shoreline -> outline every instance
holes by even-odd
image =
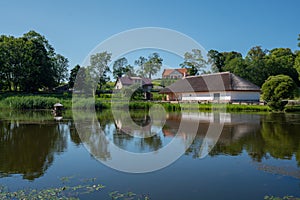
[[[0,109],[25,110],[52,110],[55,103],[59,103],[63,104],[65,110],[78,109],[91,109],[95,108],[97,111],[111,109],[111,98],[96,98],[80,99],[74,103],[71,95],[59,95],[55,94],[45,95],[35,95],[29,94],[27,95],[0,96]],[[266,105],[245,104],[215,103],[197,104],[199,103],[184,102],[176,103],[157,101],[131,101],[129,102],[115,101],[114,108],[124,108],[129,107],[129,109],[140,109],[147,110],[154,105],[161,105],[167,111],[205,111],[203,112],[221,111],[226,109],[226,112],[274,112]],[[289,113],[295,112],[294,113],[300,112],[300,105],[287,105],[284,112]]]

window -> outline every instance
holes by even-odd
[[[213,95],[213,99],[216,100],[220,100],[220,93],[214,93]]]

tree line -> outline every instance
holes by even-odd
[[[68,78],[68,59],[61,55],[56,53],[54,48],[49,43],[44,36],[34,31],[29,31],[20,37],[16,37],[3,35],[0,36],[0,90],[9,91],[16,91],[35,92],[39,90],[50,90],[59,85]]]
[[[90,66],[81,67],[78,65],[72,69],[68,78],[68,59],[61,55],[56,53],[45,37],[34,31],[30,31],[21,37],[17,37],[2,35],[0,37],[0,90],[5,91],[19,91],[32,92],[40,90],[50,90],[68,80],[70,87],[73,87],[78,71],[82,71],[78,77],[82,80],[98,81],[98,89],[102,89],[105,84],[110,80],[110,74],[116,79],[125,75],[130,76],[138,76],[151,78],[159,72],[162,66],[163,60],[158,53],[153,53],[145,57],[141,56],[133,63],[138,68],[134,71],[134,66],[130,65],[124,56],[114,61],[112,65],[112,71],[109,67],[112,55],[108,52],[97,53],[90,57]],[[296,84],[300,87],[300,51],[293,52],[290,48],[275,48],[271,50],[264,49],[259,46],[255,46],[248,51],[247,55],[244,58],[241,53],[235,51],[227,52],[220,52],[216,50],[210,50],[207,55],[207,60],[204,59],[202,52],[198,49],[194,49],[184,54],[184,60],[179,66],[183,68],[187,68],[189,75],[197,75],[205,73],[220,72],[229,71],[261,87],[270,76],[275,76],[281,74],[291,77]],[[206,69],[208,64],[212,66],[211,70]],[[300,34],[298,39],[300,48]],[[92,78],[100,78],[96,80]]]
[[[259,86],[262,86],[264,82],[268,79],[268,77],[281,74],[286,75],[292,78],[299,87],[300,69],[300,51],[293,52],[290,48],[275,48],[271,50],[263,49],[259,46],[257,46],[250,49],[244,58],[241,53],[233,51],[231,52],[219,52],[215,50],[210,50],[208,53],[209,60],[212,64],[212,67],[215,72],[220,72],[229,71]]]
[[[123,76],[138,76],[152,79],[151,78],[159,72],[161,68],[163,60],[157,52],[152,53],[147,57],[140,56],[134,63],[137,67],[136,71],[133,65],[128,64],[128,60],[124,57],[122,57],[114,61],[112,65],[112,70],[110,69],[109,64],[111,60],[112,53],[106,52],[97,53],[90,56],[90,65],[81,67],[82,66],[77,65],[72,69],[70,74],[69,81],[69,87],[73,87],[77,77],[77,81],[81,85],[76,89],[85,89],[79,87],[85,87],[86,84],[91,85],[97,85],[97,89],[101,90],[110,80],[109,74],[111,74],[115,80]],[[98,81],[98,83],[90,83],[93,82]]]

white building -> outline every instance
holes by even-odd
[[[201,102],[204,101],[211,102],[209,101],[230,102],[259,102],[261,89],[259,87],[250,82],[235,75],[229,72],[223,72],[221,73],[207,74],[199,76],[192,76],[176,81],[176,82],[160,91],[161,94],[166,94],[166,100],[172,101],[176,100],[183,101],[197,101]]]

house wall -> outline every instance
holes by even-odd
[[[259,101],[260,99],[260,92],[244,91],[246,92],[238,91],[232,91],[231,93],[230,91],[231,101]]]
[[[182,95],[182,99],[180,100],[187,101],[210,101],[217,100],[226,101],[230,101],[231,99],[230,94],[226,92],[210,92],[212,93],[206,92],[203,92],[199,93],[183,93]],[[220,94],[220,97],[217,99],[214,98],[214,94],[217,93],[215,94]]]
[[[177,95],[179,98],[179,100],[188,101],[212,101],[216,100],[225,101],[259,101],[260,97],[260,92],[244,91],[229,91],[227,92],[215,92],[187,93],[177,94]],[[218,93],[219,95],[219,96],[217,95]]]
[[[122,89],[123,86],[121,82],[119,81],[117,81],[115,88],[116,89]]]

